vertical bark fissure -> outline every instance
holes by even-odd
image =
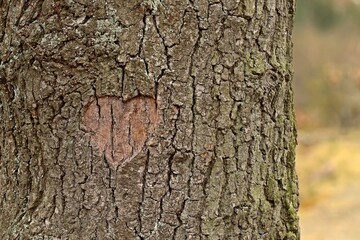
[[[110,106],[111,125],[110,129],[111,143],[111,155],[112,161],[115,161],[114,153],[115,149],[114,141],[115,135],[114,131],[115,119],[114,115],[113,106],[114,101],[112,99],[108,99],[108,101],[111,101]],[[130,127],[131,129],[131,124]],[[130,138],[129,139],[130,141]]]

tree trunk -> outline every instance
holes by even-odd
[[[297,211],[298,207],[298,189],[294,165],[296,138],[292,98],[291,36],[295,0],[223,0],[217,1],[187,0],[103,0],[97,1],[75,0],[32,0],[26,1],[0,0],[0,122],[0,239],[7,239],[243,239],[299,239]]]

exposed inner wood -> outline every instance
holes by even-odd
[[[129,160],[138,154],[141,150],[155,128],[158,119],[156,108],[156,104],[153,98],[141,96],[135,97],[125,102],[117,97],[106,96],[94,99],[87,107],[84,113],[84,123],[91,135],[91,144],[96,148],[99,153],[103,153],[106,159],[111,165],[115,167]]]

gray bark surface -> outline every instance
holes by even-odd
[[[298,191],[295,163],[296,132],[293,109],[291,52],[292,48],[291,37],[295,0],[151,0],[140,1],[110,0],[91,1],[81,0],[32,0],[26,1],[0,0],[0,238],[5,239],[200,239],[240,239],[244,240],[275,239],[299,240],[298,216]]]

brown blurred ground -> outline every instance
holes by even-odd
[[[300,220],[302,235],[302,240],[330,240],[334,239],[349,240],[360,240],[360,165],[360,5],[354,1],[346,0],[299,0],[294,34],[295,102],[298,130],[297,166],[299,177],[301,207],[300,212]]]
[[[360,131],[343,132],[318,130],[317,132],[300,132],[297,153],[301,200],[300,221],[303,240],[358,240],[360,235],[360,195]]]

